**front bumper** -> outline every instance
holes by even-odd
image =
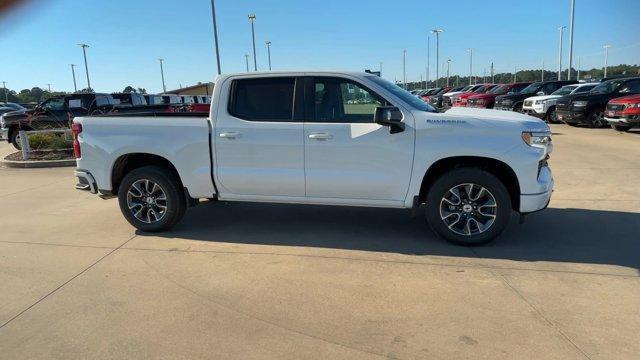
[[[545,113],[540,113],[535,110],[537,109],[527,108],[523,108],[523,112],[528,115],[536,117],[541,119],[545,118]]]
[[[8,136],[9,129],[7,128],[0,128],[0,141],[9,141],[9,137]]]
[[[520,213],[524,214],[542,210],[547,207],[550,201],[553,190],[554,184],[553,176],[551,170],[548,166],[543,166],[540,170],[538,177],[538,183],[544,190],[543,192],[532,194],[521,194],[520,199]]]
[[[92,175],[88,172],[83,170],[74,170],[74,174],[78,179],[78,184],[74,185],[77,190],[88,191],[93,194],[97,194],[98,192],[96,182]]]
[[[579,124],[588,123],[588,118],[584,112],[580,111],[581,112],[561,110],[556,110],[557,120],[566,123],[575,124]]]
[[[627,115],[625,116],[611,117],[605,116],[605,120],[611,124],[622,125],[636,126],[640,126],[640,115]]]

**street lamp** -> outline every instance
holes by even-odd
[[[49,83],[47,84],[48,88],[48,92],[51,93],[51,85],[53,85]]]
[[[74,92],[77,92],[77,86],[75,74],[75,69],[74,71],[75,66],[78,66],[75,64],[69,64],[71,68],[72,72],[74,87]]]
[[[450,64],[452,60],[450,59],[448,59],[447,62],[447,79],[446,86],[449,87],[450,71]]]
[[[468,50],[470,54],[469,74],[469,85],[473,84],[472,83],[472,73],[473,55],[473,49],[471,48]]]
[[[216,17],[214,0],[211,0],[213,27],[214,33],[215,47],[217,66],[217,72],[219,76],[221,73],[221,68],[219,50],[218,39],[217,28],[217,24]]]
[[[406,50],[403,50],[403,86],[405,90],[407,90],[406,77]]]
[[[436,34],[436,65],[437,63],[436,70],[436,87],[438,86],[439,74],[439,34],[445,31],[442,29],[435,29],[431,32]]]
[[[5,95],[5,104],[8,103],[8,94],[6,86],[6,81],[2,81],[4,91]]]
[[[244,57],[245,55],[246,65],[246,71],[249,72],[249,54],[245,54]]]
[[[382,76],[382,69],[383,63],[381,60],[379,63],[379,68],[380,76]]]
[[[565,28],[566,30],[566,26],[561,26],[556,29],[558,29],[560,38],[559,39],[559,56],[558,63],[559,61],[558,74],[558,80],[563,80],[561,79],[562,65],[562,59],[563,39],[563,32]]]
[[[271,45],[271,41],[266,40],[265,43],[267,45],[268,55],[268,64],[270,72],[272,70],[271,61],[270,51]]]
[[[91,91],[91,88],[89,76],[87,59],[86,54],[86,49],[87,47],[88,49],[89,45],[82,43],[78,44],[82,49],[84,58],[85,68],[87,80],[87,91]]]
[[[569,53],[569,67],[568,71],[567,80],[571,80],[571,69],[573,65],[573,41],[574,29],[575,7],[575,0],[571,0],[571,9],[570,14],[571,12],[570,21],[570,31],[569,48],[570,46]]]
[[[604,75],[605,79],[607,77],[608,59],[608,49],[612,46],[608,44],[605,44],[603,47],[605,52],[604,65]]]
[[[255,42],[255,38],[254,23],[256,19],[256,15],[252,13],[248,15],[248,18],[251,24],[252,38],[253,53],[254,65],[254,71],[257,71],[256,47]]]
[[[426,74],[425,89],[427,89],[430,78],[430,36],[428,33],[427,38],[427,55]]]
[[[159,58],[158,60],[160,64],[161,76],[162,81],[163,93],[166,93],[165,78],[164,80],[163,64],[164,60],[163,58]]]

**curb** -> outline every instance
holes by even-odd
[[[3,166],[11,168],[40,168],[63,167],[69,167],[76,166],[76,159],[54,160],[30,161],[18,161],[3,159],[0,163]]]

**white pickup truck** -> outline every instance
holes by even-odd
[[[372,74],[339,72],[271,72],[219,76],[216,81],[209,118],[172,113],[149,116],[100,116],[74,118],[77,188],[108,197],[117,196],[124,218],[141,231],[162,231],[173,227],[184,215],[186,208],[197,203],[199,199],[415,209],[426,202],[426,221],[439,236],[458,244],[480,244],[492,240],[504,230],[513,211],[525,214],[544,209],[548,204],[553,190],[553,177],[547,161],[552,149],[550,128],[541,120],[513,112],[460,108],[436,114],[429,105],[392,83]]]

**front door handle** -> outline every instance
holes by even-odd
[[[238,132],[223,132],[218,135],[222,138],[233,139],[240,137],[241,134]]]
[[[327,133],[313,133],[308,136],[310,140],[311,139],[320,140],[325,140],[332,139],[333,137],[331,134]]]

